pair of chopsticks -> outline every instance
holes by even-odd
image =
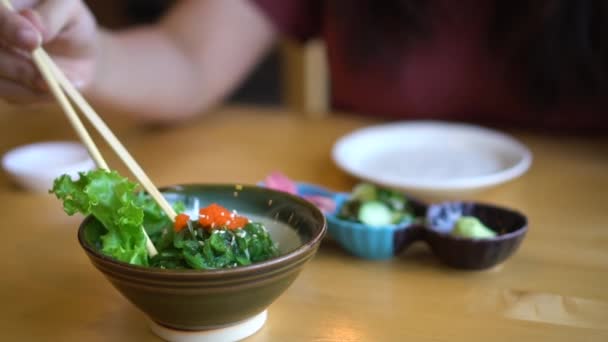
[[[80,109],[84,115],[124,163],[140,184],[156,202],[169,218],[174,221],[177,214],[142,169],[99,116],[67,78],[42,48],[38,47],[32,53],[32,59],[48,85],[51,92],[56,99],[81,140],[99,169],[109,170],[108,166],[65,94],[63,90]],[[151,257],[158,253],[142,226],[146,239],[146,248]],[[5,7],[10,10],[14,10],[9,0],[1,0]]]

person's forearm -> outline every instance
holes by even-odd
[[[115,111],[126,112],[145,119],[168,121],[189,117],[207,109],[222,99],[233,90],[271,44],[275,33],[244,0],[239,6],[239,1],[196,1],[178,8],[159,25],[139,28],[117,33],[99,32],[99,54],[95,76],[90,86],[85,89],[86,96],[96,105]],[[259,28],[252,32],[247,27]]]
[[[202,110],[205,104],[214,100],[210,98],[202,99],[203,89],[197,89],[202,83],[189,60],[173,45],[168,37],[156,28],[141,28],[127,32],[118,34],[100,33],[99,59],[92,85],[84,90],[91,101],[102,108],[130,113],[136,116],[154,119],[170,119],[191,115],[195,111]]]

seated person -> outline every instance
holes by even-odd
[[[248,73],[282,35],[304,42],[312,38],[322,38],[326,43],[330,70],[332,107],[339,110],[394,119],[443,119],[513,127],[537,128],[565,132],[604,132],[608,126],[608,24],[608,2],[601,0],[544,0],[540,1],[484,0],[388,0],[384,1],[364,0],[181,0],[157,23],[120,31],[111,32],[99,27],[84,2],[76,0],[37,1],[13,0],[18,13],[0,9],[0,37],[4,43],[0,55],[0,97],[16,102],[29,102],[47,98],[43,82],[25,53],[42,44],[68,76],[95,105],[158,121],[174,121],[198,115],[222,100],[239,85]]]

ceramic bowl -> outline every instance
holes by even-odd
[[[515,253],[525,236],[528,228],[526,217],[517,211],[481,203],[467,202],[451,202],[429,205],[409,197],[409,203],[413,207],[415,215],[420,220],[394,225],[374,227],[359,223],[340,219],[337,214],[350,195],[349,193],[337,193],[317,185],[305,183],[296,183],[298,196],[321,196],[331,198],[335,203],[334,211],[325,213],[328,226],[328,235],[345,250],[356,257],[372,260],[384,260],[389,259],[402,252],[415,241],[422,240],[428,244],[435,255],[447,265],[459,269],[486,269],[501,263]],[[450,234],[455,222],[463,215],[477,216],[485,224],[499,232],[499,236],[492,239],[471,239],[455,237]]]
[[[516,251],[526,235],[528,228],[527,218],[522,214],[514,210],[486,204],[469,202],[448,202],[429,206],[427,213],[427,228],[425,232],[425,239],[435,254],[443,262],[452,267],[463,269],[484,269],[492,267],[504,261]],[[456,221],[463,215],[476,217],[485,225],[499,234],[495,238],[475,239],[452,236],[450,232]]]
[[[100,270],[118,291],[152,320],[162,326],[175,329],[190,330],[220,329],[262,314],[294,281],[304,266],[315,254],[326,231],[326,222],[322,213],[313,205],[298,197],[256,186],[212,185],[184,185],[164,189],[163,193],[170,202],[179,200],[188,203],[196,200],[202,207],[214,202],[237,211],[265,224],[274,241],[278,243],[281,255],[273,259],[248,266],[217,270],[170,270],[141,267],[119,262],[100,253],[95,247],[95,242],[87,239],[87,230],[93,218],[89,217],[81,224],[78,234],[80,244],[96,268]]]
[[[411,243],[420,238],[421,231],[420,226],[410,219],[399,224],[378,226],[370,226],[362,223],[345,220],[337,216],[341,208],[349,198],[350,194],[344,193],[337,193],[334,198],[336,202],[336,211],[326,215],[328,224],[328,231],[330,236],[335,240],[347,251],[353,255],[362,258],[374,260],[379,260],[388,259],[398,254]],[[425,210],[424,205],[411,201],[409,203],[414,206],[415,217],[424,216]]]
[[[93,161],[89,156],[87,151],[84,146],[78,143],[66,141],[59,141],[55,142],[45,142],[32,144],[18,147],[8,152],[3,156],[2,165],[6,173],[11,177],[14,182],[22,188],[34,192],[45,193],[52,188],[54,179],[63,174],[67,174],[73,177],[77,176],[78,172],[92,170],[95,166]]]

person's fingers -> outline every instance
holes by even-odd
[[[23,14],[33,23],[37,26],[39,25],[43,36],[43,41],[46,42],[53,39],[64,30],[68,28],[76,22],[76,17],[79,13],[80,0],[46,0],[48,1],[43,1],[34,7],[33,11],[24,11]]]
[[[35,26],[27,19],[3,6],[0,6],[0,39],[15,48],[30,51],[36,48],[40,44],[41,38],[40,34]]]
[[[0,49],[0,78],[7,79],[19,83],[31,88],[37,88],[35,81],[38,77],[37,69],[30,59],[15,52],[4,49]]]
[[[0,79],[0,98],[5,101],[9,103],[18,104],[29,104],[33,103],[46,102],[50,100],[50,95],[48,92],[33,90],[18,83],[7,80]]]
[[[42,38],[42,33],[44,30],[44,24],[41,17],[40,16],[37,12],[30,8],[26,8],[19,12],[20,15],[30,21],[38,31]]]

